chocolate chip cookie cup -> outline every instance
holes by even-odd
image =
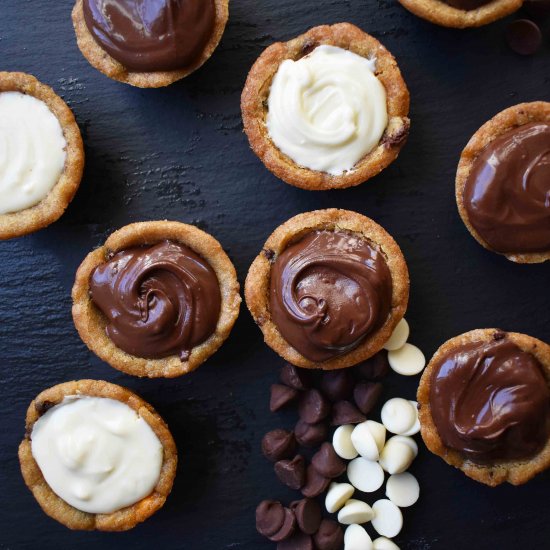
[[[509,260],[519,263],[539,263],[550,259],[550,205],[548,201],[550,190],[550,102],[533,102],[520,104],[504,110],[482,126],[472,137],[462,153],[457,171],[456,182],[456,200],[460,216],[472,236],[487,249],[504,255]]]
[[[464,28],[484,26],[513,13],[521,8],[524,0],[398,0],[402,5],[414,15],[438,25],[453,28]]]
[[[520,333],[508,333],[495,329],[478,329],[453,338],[438,349],[422,376],[417,395],[422,438],[429,450],[477,481],[493,487],[507,481],[515,486],[523,484],[550,466],[550,346],[535,338]]]
[[[329,370],[349,367],[369,358],[378,352],[390,337],[394,328],[404,315],[408,303],[409,281],[407,266],[399,247],[391,236],[373,220],[354,212],[335,209],[327,209],[297,215],[278,227],[267,240],[262,251],[250,266],[245,285],[245,297],[248,308],[263,333],[265,342],[282,357],[296,366]]]
[[[72,292],[74,321],[81,338],[94,353],[113,367],[128,374],[143,377],[176,377],[193,371],[211,356],[227,338],[238,316],[241,299],[235,269],[218,241],[196,227],[178,222],[158,221],[130,224],[113,233],[103,245],[89,254],[78,268]]]
[[[0,72],[0,137],[4,153],[0,159],[0,239],[8,239],[32,233],[49,225],[59,219],[76,193],[81,181],[84,165],[84,151],[80,132],[72,112],[66,104],[52,89],[29,74],[18,72]]]
[[[409,128],[409,94],[394,57],[375,39],[350,23],[341,23],[330,26],[319,26],[292,40],[273,44],[263,52],[250,70],[241,98],[241,106],[244,128],[252,149],[270,171],[285,182],[304,189],[317,190],[344,188],[360,184],[375,176],[396,159],[408,136]]]
[[[162,507],[171,491],[176,472],[177,460],[177,449],[167,425],[151,406],[135,394],[120,386],[97,380],[81,380],[64,383],[43,391],[30,403],[26,418],[26,435],[19,447],[19,458],[24,481],[45,513],[70,529],[81,530],[124,531],[147,519]]]
[[[203,65],[213,53],[221,39],[229,16],[229,0],[194,0],[183,2],[172,0],[155,1],[151,0],[125,0],[114,2],[103,0],[77,0],[72,13],[72,18],[79,49],[92,66],[111,79],[142,88],[155,88],[169,85],[189,75]],[[149,3],[154,9],[146,9]]]

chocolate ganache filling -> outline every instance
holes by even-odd
[[[95,304],[108,319],[106,333],[118,347],[130,354],[140,357],[157,359],[176,354],[186,361],[192,348],[202,343],[215,331],[221,308],[221,296],[218,279],[211,266],[201,257],[185,245],[169,241],[165,241],[153,246],[130,248],[117,253],[105,263],[98,266],[91,274],[90,285],[91,298]]]
[[[474,163],[465,185],[463,198],[469,221],[486,243],[495,251],[505,253],[545,252],[550,250],[550,124],[534,122],[524,125],[503,134],[487,145]]]
[[[477,9],[493,1],[494,0],[442,0],[447,4],[457,9],[468,11]]]
[[[510,460],[527,458],[534,455],[545,443],[550,433],[550,392],[540,362],[531,354],[523,351],[513,343],[505,338],[489,342],[482,342],[463,345],[444,356],[437,364],[432,374],[430,396],[431,413],[441,439],[445,445],[462,453],[472,460],[482,463],[493,460]]]
[[[90,32],[98,44],[114,58],[128,69],[138,72],[151,72],[184,69],[199,58],[212,34],[216,15],[214,0],[83,0],[84,19]]]
[[[391,309],[392,289],[391,273],[381,251],[354,233],[323,230],[310,233],[284,250],[272,265],[270,288],[270,307],[272,319],[282,335],[298,352],[311,361],[321,362],[346,353],[357,347],[366,336],[382,326],[387,319]]]

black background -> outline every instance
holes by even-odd
[[[494,326],[524,332],[549,341],[549,265],[519,266],[482,249],[468,234],[458,216],[454,200],[454,175],[460,151],[475,130],[498,111],[520,101],[550,100],[549,31],[542,51],[532,58],[521,58],[508,50],[503,38],[507,20],[476,30],[457,31],[436,27],[409,14],[397,2],[388,0],[231,0],[229,25],[214,57],[196,74],[163,90],[139,90],[110,80],[94,70],[78,52],[70,17],[72,0],[0,0],[0,69],[27,71],[52,86],[74,110],[86,145],[86,171],[77,197],[59,222],[34,235],[0,243],[0,401],[0,476],[3,501],[0,510],[0,548],[69,548],[266,549],[274,547],[254,531],[254,508],[262,498],[294,499],[297,494],[280,486],[258,447],[266,430],[293,423],[294,414],[271,415],[267,407],[269,387],[283,361],[265,346],[245,307],[227,343],[195,373],[173,380],[142,380],[119,373],[96,358],[81,342],[72,323],[70,293],[76,268],[87,253],[115,229],[130,222],[168,218],[196,224],[219,239],[235,263],[242,283],[249,265],[272,230],[291,215],[318,208],[335,207],[354,209],[377,220],[398,240],[408,261],[411,277],[411,300],[407,316],[412,328],[411,340],[429,357],[443,341],[469,329]],[[380,39],[396,57],[411,92],[412,135],[397,161],[376,178],[355,189],[331,192],[308,192],[285,185],[268,172],[250,150],[240,122],[239,96],[250,66],[263,49],[274,41],[289,39],[318,24],[351,21]],[[180,466],[172,495],[160,512],[128,533],[73,533],[44,515],[21,479],[16,450],[24,431],[24,415],[29,402],[42,389],[69,379],[101,378],[130,387],[152,403],[169,424],[179,448]],[[548,474],[520,487],[487,488],[469,479],[426,451],[423,444],[412,469],[421,484],[421,501],[404,512],[405,526],[395,541],[406,549],[548,548]],[[385,382],[385,396],[414,397],[419,377],[405,378],[392,373]]]

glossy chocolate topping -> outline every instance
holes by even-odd
[[[493,1],[494,0],[442,0],[447,4],[457,9],[468,11],[477,9]]]
[[[504,338],[499,340],[464,345],[450,352],[439,361],[432,374],[430,398],[431,412],[440,437],[446,446],[462,452],[475,462],[529,458],[543,446],[550,434],[550,393],[541,363],[531,354],[523,351],[513,343]]]
[[[512,253],[544,252],[550,250],[550,124],[542,123],[530,123],[507,132],[487,145],[474,163],[464,189],[464,203],[470,223],[489,246],[497,252]]]
[[[128,69],[138,72],[168,71],[186,68],[198,59],[212,34],[215,20],[215,9],[214,0],[83,0],[83,6],[85,22],[90,32],[101,47]]]
[[[211,266],[187,246],[168,240],[152,246],[131,248],[118,252],[107,262],[96,267],[91,276],[90,283],[91,299],[108,319],[106,333],[118,347],[130,354],[140,357],[157,359],[178,353],[182,360],[187,359],[192,348],[202,343],[215,331],[221,308],[221,297],[218,279]]]
[[[348,352],[358,346],[367,335],[380,327],[386,320],[391,309],[392,287],[391,274],[384,258],[380,251],[358,236],[350,233],[324,230],[312,232],[287,248],[276,260],[272,268],[270,288],[270,306],[272,319],[285,339],[305,357],[313,361],[320,362]]]

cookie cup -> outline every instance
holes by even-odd
[[[432,376],[436,366],[443,357],[454,349],[470,343],[483,342],[489,342],[502,337],[502,331],[497,329],[476,329],[453,338],[444,343],[437,351],[422,374],[417,393],[422,438],[430,451],[439,456],[447,463],[463,471],[468,477],[490,486],[496,486],[505,482],[515,485],[524,484],[536,475],[550,467],[550,438],[538,453],[528,459],[495,461],[490,464],[481,464],[473,461],[458,451],[447,447],[441,439],[431,413],[430,396]],[[550,386],[550,346],[543,342],[533,337],[518,333],[508,332],[505,337],[525,352],[532,354],[543,366],[546,381]]]
[[[360,184],[375,176],[396,159],[408,136],[410,123],[408,118],[409,108],[409,93],[396,61],[389,51],[376,39],[350,23],[341,23],[330,26],[318,26],[290,41],[276,43],[268,47],[255,62],[248,75],[241,99],[241,106],[244,129],[254,152],[272,173],[287,183],[307,190],[320,190],[344,188]],[[300,166],[279,150],[270,137],[266,123],[268,98],[272,81],[282,62],[288,59],[299,60],[320,45],[332,45],[352,52],[368,59],[376,57],[376,75],[385,88],[387,96],[388,125],[378,145],[357,163],[352,170],[336,176]]]
[[[354,212],[338,209],[327,209],[300,214],[290,219],[277,228],[269,237],[260,253],[251,264],[245,283],[245,297],[247,306],[255,321],[262,331],[266,344],[286,360],[294,365],[304,368],[331,370],[349,367],[367,359],[380,351],[405,313],[408,304],[409,288],[409,278],[407,266],[401,250],[394,240],[384,229],[371,219]],[[315,362],[308,359],[301,354],[286,341],[271,317],[269,303],[271,270],[273,262],[291,244],[307,234],[317,230],[344,231],[353,233],[377,248],[381,251],[389,268],[392,279],[392,297],[391,310],[387,320],[380,328],[370,334],[354,349],[347,353],[322,362]]]
[[[471,10],[464,10],[456,8],[440,0],[399,0],[400,4],[415,15],[430,22],[444,27],[459,28],[480,27],[491,23],[497,20],[505,17],[519,10],[523,4],[523,0],[494,0],[479,8]]]
[[[73,198],[80,184],[84,167],[84,153],[83,144],[79,128],[71,110],[63,100],[56,94],[52,88],[38,81],[34,76],[20,72],[0,72],[0,92],[19,92],[33,97],[43,102],[59,121],[66,144],[66,158],[63,170],[57,182],[52,188],[46,197],[34,206],[12,213],[0,214],[0,239],[8,239],[28,234],[44,228],[60,218]]]
[[[92,66],[111,79],[141,88],[155,88],[167,86],[189,75],[202,66],[211,56],[218,45],[224,32],[229,15],[229,0],[214,0],[216,14],[214,26],[211,37],[200,56],[189,66],[179,70],[147,72],[135,72],[128,69],[108,54],[97,42],[89,30],[84,19],[83,0],[77,0],[72,12],[72,19],[78,46],[81,52]]]
[[[550,260],[550,250],[546,252],[518,253],[502,253],[494,251],[484,240],[470,223],[467,211],[464,204],[464,191],[466,183],[475,161],[482,152],[486,146],[501,135],[513,129],[532,122],[541,122],[550,123],[550,103],[539,101],[537,102],[519,104],[504,110],[483,125],[472,137],[466,146],[461,155],[457,170],[455,189],[456,202],[460,216],[472,236],[485,248],[493,252],[504,255],[508,260],[518,263],[539,263]]]
[[[163,506],[172,489],[177,467],[177,450],[171,434],[166,424],[150,405],[134,393],[120,386],[103,381],[93,380],[80,380],[60,384],[43,391],[31,402],[26,414],[26,435],[19,447],[19,460],[24,481],[43,510],[47,515],[71,529],[80,530],[121,531],[127,530],[144,521]],[[31,441],[32,430],[36,421],[52,407],[62,402],[64,398],[72,395],[78,395],[107,398],[119,401],[136,411],[147,423],[161,442],[163,449],[163,459],[158,483],[151,494],[132,505],[108,514],[92,514],[76,509],[61,498],[50,488],[32,454]]]
[[[172,378],[191,372],[203,363],[218,349],[228,336],[238,316],[241,299],[235,268],[218,241],[208,234],[194,226],[178,222],[162,221],[134,223],[123,227],[109,236],[104,245],[89,253],[78,269],[72,291],[73,306],[72,313],[74,322],[80,336],[89,349],[113,367],[130,375],[153,378],[158,377]],[[171,240],[186,245],[205,259],[215,272],[220,286],[221,300],[221,311],[215,331],[206,341],[192,349],[188,359],[184,362],[177,354],[159,359],[150,359],[134,356],[117,347],[106,333],[107,319],[91,300],[89,289],[89,283],[92,272],[99,265],[104,263],[115,253],[131,247],[153,245],[165,240]]]

